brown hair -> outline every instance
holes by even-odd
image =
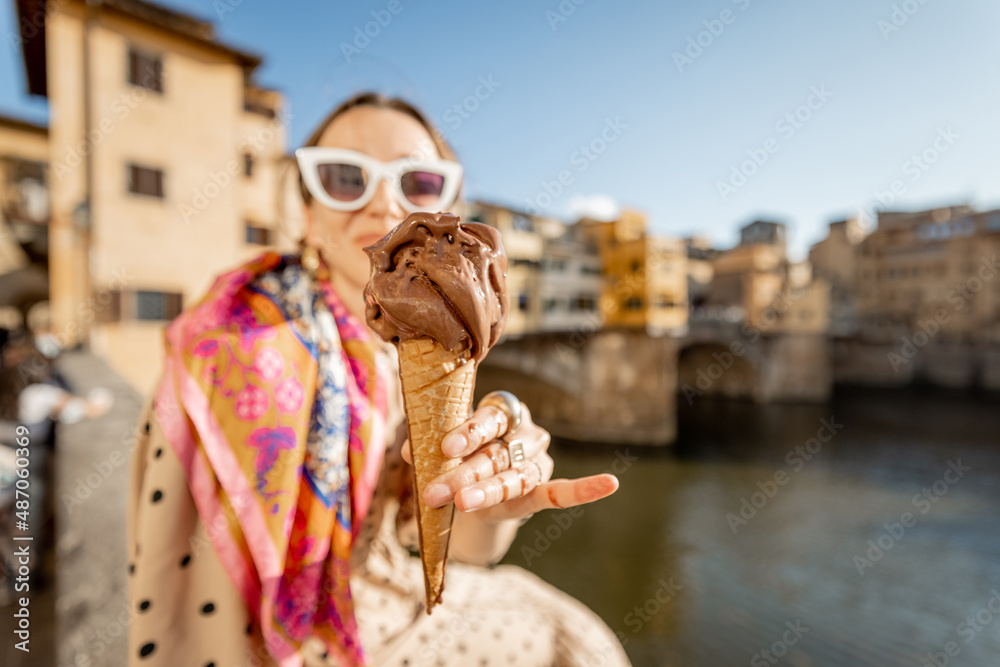
[[[405,114],[415,119],[427,130],[437,151],[442,158],[458,162],[454,152],[441,133],[427,118],[424,114],[408,102],[400,98],[389,98],[377,92],[364,92],[355,95],[335,108],[316,128],[302,147],[316,146],[324,132],[334,120],[348,111],[357,107],[366,106],[382,109],[392,109]],[[305,205],[311,204],[312,197],[305,185],[297,165],[299,189]]]

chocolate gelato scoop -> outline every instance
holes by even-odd
[[[411,215],[379,242],[365,249],[372,261],[372,274],[365,293],[367,322],[383,339],[400,341],[429,337],[448,350],[457,353],[467,350],[473,359],[480,362],[500,337],[509,305],[506,284],[507,262],[499,233],[495,228],[479,223],[461,223],[459,217],[446,213],[435,214],[419,212]]]

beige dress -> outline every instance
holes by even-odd
[[[400,456],[401,437],[389,446],[369,514],[353,550],[351,584],[362,641],[371,665],[525,666],[629,665],[623,650],[609,628],[589,608],[518,567],[501,566],[490,569],[453,562],[448,565],[444,602],[429,616],[423,611],[424,585],[420,561],[402,545],[414,531],[399,503],[402,476],[408,467]],[[128,519],[129,602],[137,611],[129,630],[128,657],[130,667],[234,667],[275,665],[251,616],[216,555],[194,504],[181,464],[162,433],[150,400],[143,409],[132,463]],[[321,641],[307,641],[302,652],[305,667],[338,664],[324,654]],[[401,424],[400,397],[390,409],[390,424]]]

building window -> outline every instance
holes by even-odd
[[[98,322],[118,322],[122,320],[122,292],[117,290],[110,291],[100,291],[95,294],[93,301],[95,308]]]
[[[272,230],[265,227],[256,226],[249,222],[246,222],[246,243],[250,244],[267,245],[271,245],[272,235]]]
[[[679,306],[679,304],[674,302],[669,296],[665,295],[661,295],[658,300],[657,305],[660,308],[671,308]]]
[[[94,297],[98,321],[106,323],[129,321],[164,321],[174,319],[182,311],[182,295],[178,293],[164,292],[148,290],[126,291],[113,290],[109,291],[97,292]]]
[[[521,292],[518,296],[518,304],[519,310],[523,312],[528,310],[529,306],[529,296],[526,292]]]
[[[136,290],[135,320],[144,321],[158,321],[174,319],[182,311],[182,295],[178,293],[171,293],[155,291]]]
[[[543,306],[545,312],[550,312],[555,311],[558,307],[558,300],[554,298],[545,299]]]
[[[986,228],[991,231],[1000,231],[1000,214],[992,214],[987,218]]]
[[[625,303],[625,310],[641,310],[643,306],[643,302],[641,298],[637,297],[630,297]]]
[[[965,236],[972,235],[975,231],[975,222],[970,218],[966,217],[952,223],[952,231],[954,235]]]
[[[517,213],[512,213],[512,228],[519,231],[534,232],[534,226],[531,218],[523,214]]]
[[[128,191],[131,193],[149,196],[164,199],[163,176],[163,171],[155,168],[144,167],[134,164],[128,164]]]
[[[251,177],[253,173],[254,161],[253,155],[250,153],[246,153],[243,155],[244,163],[244,175],[247,177]]]
[[[161,93],[163,92],[163,77],[162,58],[130,48],[128,56],[128,83]]]

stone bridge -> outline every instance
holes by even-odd
[[[506,340],[491,351],[478,372],[476,398],[495,389],[507,389],[518,395],[533,411],[533,417],[557,437],[580,441],[622,444],[668,445],[676,438],[678,401],[690,402],[713,397],[758,401],[826,402],[833,382],[826,336],[811,334],[767,334],[734,324],[713,321],[693,323],[686,337],[654,336],[636,329],[606,329],[590,332],[542,333]]]

